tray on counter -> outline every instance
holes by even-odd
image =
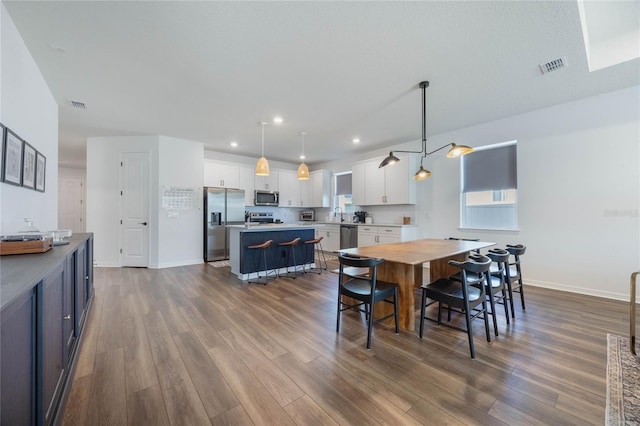
[[[0,241],[0,255],[30,254],[37,253],[45,253],[53,247],[53,239],[50,237],[33,240],[15,240],[5,239]]]

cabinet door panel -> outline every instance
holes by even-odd
[[[378,205],[386,203],[385,196],[385,168],[379,168],[379,163],[376,161],[372,161],[365,163],[365,201],[366,205]]]
[[[86,269],[87,260],[85,247],[80,246],[77,251],[76,254],[75,289],[75,310],[74,314],[75,320],[75,336],[79,336],[85,320],[86,315],[87,297],[87,282],[89,278]]]
[[[41,344],[39,364],[42,368],[40,375],[40,380],[42,384],[42,404],[43,422],[48,425],[52,421],[59,391],[61,387],[64,370],[63,353],[63,298],[65,282],[65,262],[60,262],[43,280],[40,286],[41,295],[39,301],[42,317],[39,323],[39,340]]]
[[[2,311],[0,325],[1,330],[0,345],[0,425],[26,425],[35,424],[35,292],[32,290],[25,295],[8,306]]]

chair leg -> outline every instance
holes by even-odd
[[[495,300],[493,290],[490,286],[487,287],[489,287],[487,292],[489,296],[489,301],[490,301],[492,320],[493,318],[494,330],[495,336],[498,336],[498,329],[497,324],[496,311]]]
[[[336,333],[339,333],[341,316],[341,297],[340,293],[338,293],[337,312],[336,329]]]
[[[370,309],[368,320],[367,344],[367,349],[370,349],[371,343],[371,339],[373,324],[374,307],[373,300],[371,300]]]
[[[525,310],[524,290],[524,288],[522,278],[522,277],[521,273],[518,281],[519,283],[520,294],[522,307],[523,311]]]
[[[467,305],[464,309],[465,316],[467,329],[468,339],[470,350],[471,358],[473,359],[475,358],[475,354],[473,338],[473,334],[472,330],[471,319],[469,310]],[[485,312],[485,321],[486,319],[486,310]]]
[[[502,299],[505,311],[505,316],[507,325],[508,324],[510,324],[509,312],[507,300],[507,292],[504,286],[502,289]]]
[[[483,301],[482,305],[484,312],[484,316],[485,328],[487,340],[489,343],[491,340],[490,333],[489,320],[488,322],[487,308],[486,301],[487,300]]]
[[[513,298],[513,290],[511,280],[507,270],[506,277],[506,283],[508,291],[509,297],[509,302],[511,310],[511,314],[512,318],[515,318],[515,314]]]
[[[399,289],[395,288],[394,295],[394,309],[395,329],[395,333],[399,335],[398,314],[398,290]]]
[[[424,325],[425,316],[426,304],[427,297],[426,296],[426,289],[423,288],[422,290],[421,311],[420,318],[419,337],[421,338],[423,337]]]

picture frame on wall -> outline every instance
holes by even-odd
[[[31,189],[35,189],[36,169],[36,150],[30,144],[25,141],[23,151],[23,159],[22,186]]]
[[[5,131],[6,133],[3,163],[4,169],[3,178],[3,182],[18,186],[22,186],[22,171],[23,141],[12,131],[7,127]]]
[[[6,132],[6,128],[1,122],[0,124],[0,140],[1,138],[0,147],[0,182],[3,180],[4,176],[4,154],[5,148]]]
[[[35,190],[41,192],[45,192],[46,174],[46,157],[38,151],[36,154],[36,163],[35,186]]]

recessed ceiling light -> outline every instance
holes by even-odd
[[[235,148],[236,147],[238,146],[238,143],[234,141],[232,141],[231,143],[230,141],[230,146]]]
[[[283,118],[278,116],[277,116],[273,118],[273,122],[276,124],[281,124],[283,122]]]
[[[300,155],[300,157],[299,158],[303,160],[307,157],[304,155]]]
[[[354,138],[353,141],[354,144],[358,144],[360,141],[360,139],[358,138]]]

